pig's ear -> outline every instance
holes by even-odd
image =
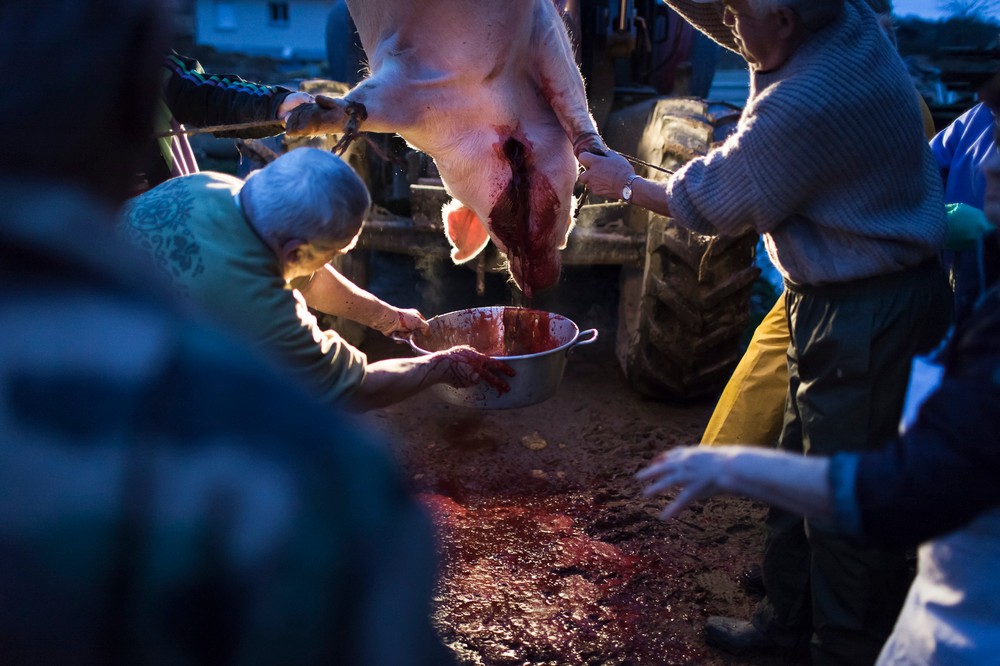
[[[447,237],[452,246],[451,257],[456,264],[465,263],[478,255],[485,247],[489,240],[489,236],[486,227],[474,212],[457,201],[452,200],[441,209]]]

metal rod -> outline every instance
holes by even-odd
[[[676,172],[663,167],[649,163],[638,158],[621,153],[620,153],[625,159],[634,164],[645,166],[664,173],[672,174]]]
[[[189,128],[183,127],[179,130],[173,129],[153,134],[154,138],[162,138],[181,135],[191,135],[248,129],[268,127],[281,127],[281,134],[284,130],[281,121],[277,120],[270,120],[268,121],[254,121],[242,123],[219,125],[194,128]]]

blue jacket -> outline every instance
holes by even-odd
[[[955,120],[952,124],[937,134],[930,142],[931,149],[941,169],[944,180],[946,203],[964,203],[982,209],[985,187],[985,178],[981,168],[988,156],[997,150],[993,140],[994,115],[984,104],[980,103]]]
[[[989,290],[970,315],[956,325],[935,360],[943,365],[944,374],[938,387],[921,406],[915,424],[879,451],[860,454],[848,453],[836,455],[831,466],[831,481],[835,493],[839,528],[870,543],[889,546],[914,545],[963,527],[978,515],[1000,505],[1000,389],[1000,283]],[[986,239],[987,243],[996,244],[995,234]]]
[[[935,360],[942,371],[936,387],[920,407],[913,424],[882,451],[858,454],[840,454],[833,459],[830,478],[836,497],[835,505],[840,528],[873,544],[894,546],[919,544],[917,572],[897,622],[880,655],[878,664],[923,664],[927,666],[994,663],[1000,648],[1000,631],[995,620],[1000,614],[1000,579],[995,575],[1000,561],[1000,405],[1000,286],[994,286],[980,301],[969,317],[959,323]],[[995,237],[986,240],[995,245]]]
[[[990,155],[997,150],[992,136],[996,118],[989,108],[980,103],[961,116],[932,139],[930,146],[941,170],[944,183],[946,203],[963,203],[982,210],[985,190],[985,178],[982,167]],[[992,243],[959,251],[946,251],[943,257],[945,265],[951,274],[955,292],[955,317],[965,316],[982,293],[984,282],[990,282],[1000,270],[1000,263],[995,260],[996,248]]]

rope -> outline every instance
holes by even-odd
[[[676,173],[675,171],[667,169],[663,167],[649,163],[640,159],[622,153],[618,153],[627,160],[632,163],[650,168],[659,171],[670,174]]]
[[[267,121],[254,121],[242,123],[218,125],[194,128],[187,128],[185,127],[178,131],[173,129],[153,134],[153,138],[162,138],[180,135],[193,135],[226,131],[233,131],[269,127],[273,127],[277,125],[281,125],[281,121],[275,120]]]
[[[228,124],[191,128],[184,127],[180,130],[169,130],[153,134],[153,138],[162,138],[179,135],[192,135],[268,127],[280,124],[276,119],[266,121],[253,121],[242,123]],[[620,153],[625,159],[634,164],[644,166],[664,173],[673,174],[673,171],[626,154]],[[355,127],[345,128],[344,136],[339,143],[346,144],[337,146],[341,151],[360,134],[357,127],[360,123],[356,121]]]
[[[167,131],[153,134],[154,138],[161,138],[183,134],[191,135],[267,127],[276,125],[278,121],[256,121],[234,124],[210,126],[190,129],[186,128],[178,131],[172,129]],[[365,138],[368,144],[382,157],[400,165],[400,161],[387,155],[359,130],[360,121],[349,111],[350,118],[342,136],[332,150],[335,154],[342,155],[353,141],[360,137]],[[629,162],[662,172],[670,174],[675,172],[626,154],[620,153]],[[572,217],[577,218],[582,207],[589,193],[589,188],[585,187]]]

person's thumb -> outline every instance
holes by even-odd
[[[590,168],[596,161],[600,157],[590,152],[583,152],[577,157],[580,164],[586,168]]]

